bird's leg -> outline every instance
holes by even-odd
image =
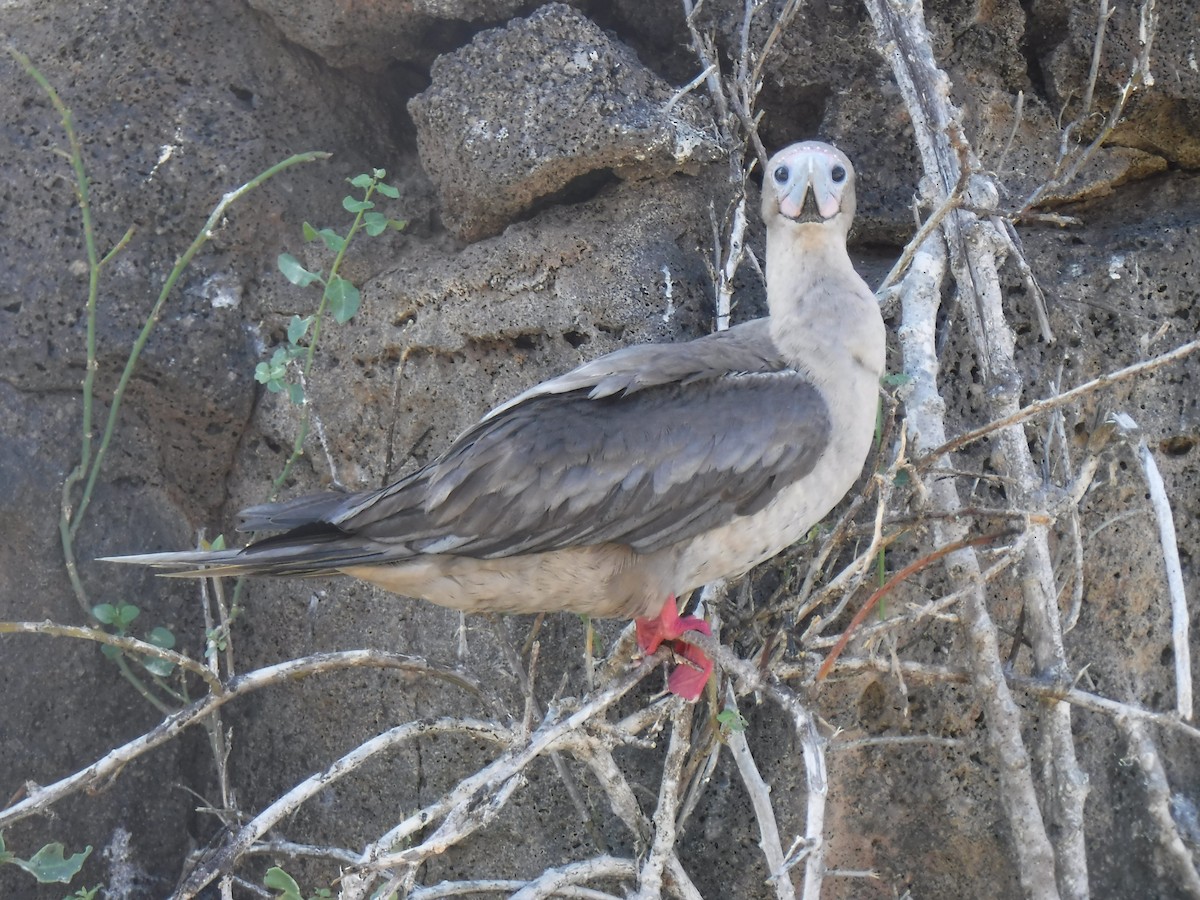
[[[635,623],[638,646],[644,653],[652,653],[665,641],[671,641],[673,649],[684,661],[668,678],[668,687],[671,692],[688,700],[696,700],[702,691],[713,668],[713,663],[698,647],[676,639],[686,631],[698,631],[706,635],[711,635],[710,626],[704,620],[694,616],[679,617],[676,598],[672,595],[667,600],[657,618],[636,618]]]

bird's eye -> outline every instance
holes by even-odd
[[[831,178],[836,183],[840,183],[845,180],[847,173],[845,168],[840,165],[835,165],[831,171]]]
[[[778,166],[774,171],[773,175],[776,182],[782,184],[787,182],[790,173],[786,166]]]

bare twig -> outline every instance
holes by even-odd
[[[1114,718],[1125,716],[1163,728],[1200,743],[1200,729],[1182,721],[1176,714],[1160,712],[1109,698],[1100,695],[1010,671],[1007,675],[1008,683],[1035,697],[1046,700],[1067,702],[1079,708]],[[912,681],[970,683],[973,675],[968,669],[901,660],[900,666],[905,678]],[[892,661],[879,658],[859,658],[842,656],[838,661],[837,672],[854,673],[866,671],[892,674]],[[808,680],[813,677],[816,663],[802,665],[789,665],[777,667],[777,676],[781,681]]]
[[[968,173],[965,169],[954,189],[920,227],[916,234],[906,245],[901,255],[878,288],[876,293],[881,293],[897,283],[907,270],[916,252],[923,244],[940,227],[945,216],[961,204],[968,182]]]
[[[756,764],[743,729],[732,729],[728,735],[727,743],[751,800],[760,833],[759,845],[766,860],[769,874],[768,879],[773,886],[777,900],[795,900],[795,891],[790,876],[784,867],[785,859],[775,815],[770,799],[771,788],[762,777]],[[736,696],[731,685],[727,682],[725,688],[725,708],[738,712]]]
[[[663,875],[670,858],[674,853],[677,832],[676,819],[680,796],[682,770],[690,748],[690,738],[693,704],[677,700],[672,715],[672,729],[661,777],[658,801],[654,815],[654,835],[650,851],[638,872],[638,891],[631,896],[637,900],[658,900],[662,895]]]
[[[1051,193],[1058,191],[1074,180],[1102,146],[1119,124],[1129,100],[1136,91],[1153,85],[1154,79],[1150,69],[1150,56],[1156,25],[1155,0],[1143,0],[1139,13],[1139,49],[1130,64],[1129,75],[1098,132],[1086,147],[1070,150],[1071,134],[1091,113],[1092,98],[1097,77],[1107,23],[1112,13],[1106,0],[1100,0],[1097,34],[1093,47],[1092,65],[1085,90],[1083,107],[1079,117],[1063,129],[1059,155],[1051,177],[1030,194],[1016,214],[1018,218],[1028,212]]]
[[[539,900],[551,897],[566,896],[564,888],[572,887],[584,882],[598,879],[631,878],[637,875],[637,866],[634,861],[607,856],[602,856],[547,870],[540,876],[512,894],[510,900]]]
[[[1125,413],[1114,413],[1110,418],[1131,442],[1142,469],[1158,525],[1172,615],[1172,630],[1176,688],[1176,709],[1183,718],[1190,720],[1193,714],[1189,628],[1190,619],[1171,505],[1159,468],[1136,422]]]
[[[987,612],[978,558],[967,550],[951,556],[951,576],[963,590],[962,613],[975,683],[986,711],[989,742],[999,762],[1002,798],[1009,820],[1023,885],[1031,896],[1054,898],[1054,856],[1042,818],[1030,771],[1030,760],[1021,737],[1020,712],[1005,682],[996,631]],[[908,408],[908,424],[917,453],[945,442],[945,404],[937,388],[938,368],[935,335],[941,282],[947,267],[947,249],[941,241],[928,241],[919,248],[901,289],[903,326],[901,332],[905,371],[912,379]],[[923,23],[905,9],[897,10],[882,0],[868,0],[868,7],[911,109],[920,109],[920,97],[936,92],[942,74],[934,69],[927,43],[914,50],[912,31],[924,28]],[[962,506],[952,480],[933,479],[929,489],[934,510],[952,512]],[[941,544],[965,539],[964,526],[952,520],[934,522],[934,532]],[[910,60],[919,55],[928,71],[918,74],[909,71]],[[927,143],[932,129],[923,114],[917,129]],[[923,77],[924,88],[917,88],[912,78]],[[934,467],[946,465],[941,456],[934,460]],[[937,168],[936,158],[927,162],[927,168]],[[895,42],[904,39],[903,49]]]
[[[769,672],[765,672],[754,663],[740,658],[730,649],[711,637],[694,632],[687,632],[681,639],[698,645],[727,674],[737,679],[740,691],[755,691],[764,693],[784,710],[792,719],[801,748],[805,767],[807,794],[807,809],[804,842],[806,846],[804,887],[801,895],[804,900],[819,900],[825,872],[825,850],[824,825],[828,786],[828,776],[824,753],[824,740],[817,729],[816,720],[796,695]]]
[[[113,750],[92,764],[56,783],[35,789],[23,800],[0,812],[0,829],[44,811],[58,801],[82,790],[98,786],[117,775],[128,763],[172,739],[185,729],[202,721],[212,712],[235,698],[268,687],[315,675],[354,668],[381,668],[398,670],[409,674],[443,679],[476,693],[478,689],[472,680],[462,674],[436,668],[416,658],[374,650],[357,650],[320,654],[288,661],[247,673],[226,683],[223,693],[210,695],[171,715],[149,732]]]
[[[245,825],[212,856],[188,876],[174,896],[179,900],[188,900],[219,875],[226,873],[264,834],[282,820],[294,814],[305,801],[381,754],[422,736],[453,733],[466,734],[497,743],[510,743],[514,738],[514,732],[495,723],[478,720],[443,718],[432,722],[420,721],[405,723],[364,742],[323,770],[305,779],[276,799]]]
[[[1015,534],[1012,530],[968,538],[964,538],[941,547],[906,566],[896,573],[870,596],[853,618],[831,650],[818,672],[815,679],[818,683],[826,677],[857,628],[875,607],[881,598],[891,591],[904,580],[936,561],[965,549],[987,545]]]
[[[920,468],[927,468],[935,458],[951,453],[992,433],[1054,409],[1067,405],[1089,394],[1136,376],[1143,375],[1188,356],[1200,349],[1200,340],[1194,340],[1165,353],[1098,377],[1065,392],[1030,404],[991,422],[946,441],[918,458],[914,463]]]
[[[668,655],[665,648],[646,659],[633,670],[585,698],[574,711],[567,714],[555,707],[551,708],[541,726],[524,741],[516,743],[489,765],[465,779],[441,799],[411,815],[365,848],[358,863],[363,872],[374,872],[400,865],[415,865],[430,855],[444,849],[448,838],[444,835],[434,844],[425,843],[396,851],[392,850],[431,821],[445,815],[471,798],[498,790],[533,760],[549,749],[554,748],[572,732],[615,703],[638,683],[657,668],[658,663]]]

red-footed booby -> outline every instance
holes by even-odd
[[[704,622],[678,616],[675,598],[711,581],[740,575],[798,540],[845,495],[859,475],[871,446],[885,352],[885,329],[875,297],[851,265],[845,243],[855,210],[855,174],[848,157],[828,144],[806,141],[774,154],[764,173],[761,211],[767,227],[765,271],[769,316],[685,343],[640,345],[614,352],[540,384],[491,411],[425,467],[378,491],[318,494],[243,510],[240,530],[282,532],[239,549],[119,556],[115,561],[185,569],[185,575],[350,575],[399,594],[470,612],[572,611],[593,616],[637,618],[639,643],[647,652]],[[712,664],[688,644],[675,645],[698,669],[683,665],[670,678],[671,689],[692,699],[700,694]]]

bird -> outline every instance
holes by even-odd
[[[854,486],[872,446],[887,334],[877,301],[848,258],[847,237],[856,209],[856,173],[847,155],[829,144],[810,141],[784,147],[764,167],[761,212],[766,227],[765,274],[768,315],[686,342],[636,345],[617,350],[541,383],[491,410],[425,466],[381,489],[350,493],[329,491],[244,509],[238,530],[276,533],[235,549],[140,554],[106,559],[178,570],[175,575],[352,576],[392,592],[459,610],[519,613],[570,611],[595,617],[634,618],[639,646],[649,654],[666,640],[684,658],[667,680],[670,691],[696,700],[709,676],[713,662],[679,636],[686,630],[709,631],[701,618],[678,615],[677,599],[712,581],[737,577],[801,539]]]

